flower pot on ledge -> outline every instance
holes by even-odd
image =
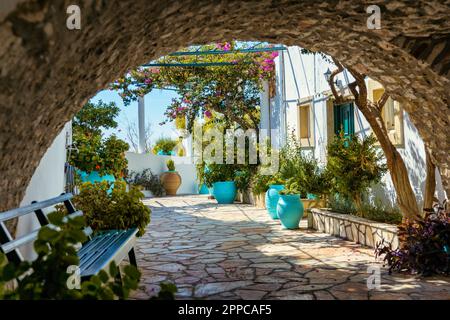
[[[180,186],[182,181],[181,177],[177,171],[167,171],[163,173],[162,174],[160,178],[160,179],[164,189],[165,189],[166,193],[166,194],[171,196],[176,195],[177,191]]]

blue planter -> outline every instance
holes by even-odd
[[[287,229],[298,229],[300,221],[303,217],[304,209],[303,205],[300,199],[300,194],[294,194],[292,195],[280,195],[277,206],[277,214],[283,227]]]
[[[318,198],[315,194],[307,193],[307,199],[312,200],[317,200]]]
[[[199,194],[209,194],[209,191],[206,185],[207,184],[202,184],[200,188],[199,189]]]
[[[266,208],[269,214],[272,219],[278,219],[277,212],[277,205],[279,198],[279,191],[283,190],[284,189],[284,185],[270,185],[265,195],[265,200]]]
[[[237,189],[234,181],[223,181],[221,182],[217,182],[213,183],[213,194],[215,198],[219,204],[229,204],[233,203],[236,197]]]
[[[111,192],[114,186],[115,179],[114,175],[109,174],[101,176],[98,171],[93,171],[88,174],[87,172],[82,171],[78,170],[77,172],[80,176],[83,183],[88,182],[92,183],[93,184],[97,182],[107,181],[107,182],[111,183],[111,186],[108,192]]]

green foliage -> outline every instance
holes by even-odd
[[[4,255],[0,253],[0,299],[44,300],[55,299],[114,299],[119,298],[124,299],[128,297],[130,290],[137,288],[140,276],[139,270],[132,266],[127,266],[124,271],[123,284],[116,280],[118,269],[114,262],[111,263],[109,273],[102,271],[97,275],[81,284],[81,289],[69,289],[68,284],[70,282],[68,270],[69,266],[78,266],[79,262],[75,246],[87,240],[86,236],[83,231],[85,224],[84,217],[67,218],[63,212],[54,212],[47,215],[51,224],[40,229],[37,239],[33,245],[38,256],[33,262],[25,261],[18,264],[11,262],[7,263]],[[13,281],[17,284],[12,289],[5,289],[4,285]]]
[[[160,196],[164,195],[165,191],[161,183],[160,179],[158,175],[152,173],[151,169],[145,169],[141,172],[130,172],[126,178],[127,184],[134,186],[140,186],[146,190],[150,190],[154,196]]]
[[[258,173],[253,176],[252,183],[252,191],[256,194],[262,194],[266,192],[269,188],[270,185],[277,184],[284,184],[285,180],[281,178],[279,173],[278,173],[274,175],[263,175],[260,173]]]
[[[160,290],[157,296],[152,297],[150,300],[175,300],[175,295],[178,290],[175,284],[167,282],[163,282],[161,283],[160,284]]]
[[[77,150],[71,153],[69,162],[78,169],[89,173],[92,171],[98,171],[100,175],[111,174],[118,178],[122,177],[128,163],[124,153],[129,149],[129,145],[125,141],[118,139],[114,134],[103,140],[100,135],[92,135],[78,132],[73,135],[73,141],[77,148]]]
[[[154,146],[152,150],[154,154],[156,154],[160,151],[162,151],[164,155],[169,155],[177,145],[178,143],[177,141],[167,137],[161,137],[156,141]]]
[[[208,169],[203,174],[203,181],[208,187],[212,187],[213,183],[223,181],[232,181],[235,179],[235,175],[236,169],[234,165],[230,165],[225,163],[221,164],[211,163],[213,164],[208,164]]]
[[[105,181],[93,184],[88,182],[82,185],[79,195],[74,196],[73,201],[76,208],[83,211],[85,217],[88,225],[94,230],[127,229],[134,227],[139,228],[138,236],[144,235],[146,226],[150,223],[150,209],[142,203],[143,195],[139,189],[135,187],[131,187],[127,193],[126,188],[126,183],[121,181],[115,181],[112,192],[107,192],[110,188],[110,184]]]
[[[101,100],[97,103],[90,102],[86,103],[73,119],[72,125],[74,132],[88,133],[91,135],[101,135],[101,128],[106,129],[117,128],[117,123],[114,119],[118,116],[120,109],[114,102],[105,103]]]
[[[386,165],[382,162],[383,156],[375,146],[376,138],[372,135],[364,139],[362,139],[357,136],[345,137],[343,131],[328,145],[328,159],[327,168],[329,176],[331,180],[333,190],[348,199],[352,199],[356,207],[358,213],[362,215],[362,195],[367,192],[370,186],[380,182],[382,177],[387,170]]]
[[[171,159],[170,159],[166,161],[166,165],[169,171],[175,171],[175,165],[173,160]]]
[[[289,184],[293,184],[300,194],[302,198],[306,198],[307,194],[313,194],[319,196],[328,193],[330,187],[329,183],[330,179],[327,177],[327,173],[325,169],[319,167],[318,163],[312,154],[303,154],[300,143],[293,132],[285,145],[281,150],[280,155],[280,168],[279,172],[282,179],[289,182]]]
[[[297,181],[297,179],[293,178],[289,179],[288,179],[285,184],[285,188],[278,193],[281,195],[301,195],[301,189]]]
[[[333,196],[329,197],[329,202],[328,204],[332,210],[332,211],[345,214],[349,214],[358,215],[362,217],[370,220],[384,223],[397,224],[402,221],[402,217],[401,213],[398,208],[391,207],[384,204],[380,201],[376,199],[372,202],[367,201],[363,196],[363,198],[359,214],[353,200],[336,194]]]
[[[398,226],[398,233],[400,245],[399,249],[392,249],[391,244],[379,243],[375,252],[377,257],[384,255],[384,261],[389,267],[389,272],[405,272],[427,276],[437,274],[446,275],[450,275],[450,220],[449,213],[442,208],[437,208],[435,212],[430,212],[426,213],[425,218],[417,217],[413,220],[406,221]]]
[[[181,98],[173,99],[166,112],[166,121],[174,121],[181,116],[186,117],[186,128],[191,131],[195,120],[198,115],[203,114],[208,118],[213,112],[223,115],[228,128],[236,122],[244,129],[255,128],[259,125],[259,94],[263,81],[268,80],[273,84],[275,72],[275,65],[274,60],[278,54],[277,52],[245,53],[231,52],[227,54],[221,54],[194,56],[165,56],[157,60],[158,63],[188,64],[193,63],[228,63],[233,65],[197,67],[140,68],[133,70],[113,84],[112,88],[119,91],[126,105],[140,97],[156,88],[172,87],[176,89]],[[243,45],[236,42],[205,45],[198,48],[188,48],[182,50],[214,50],[218,48],[228,51]]]

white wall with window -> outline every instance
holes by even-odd
[[[319,162],[326,164],[327,143],[334,136],[336,129],[333,99],[328,83],[324,74],[336,68],[331,60],[318,54],[303,54],[301,48],[293,46],[282,52],[276,60],[277,83],[276,94],[271,101],[270,109],[274,110],[272,114],[280,119],[271,119],[271,122],[279,123],[281,130],[285,134],[280,139],[282,145],[286,135],[292,133],[300,140],[305,152],[311,152]],[[425,155],[424,144],[417,131],[399,102],[389,99],[383,110],[383,117],[391,140],[401,154],[407,168],[412,186],[419,202],[423,202],[423,193],[425,185]],[[371,131],[369,124],[355,105],[343,111],[351,110],[349,117],[352,132],[363,137],[369,135]],[[395,193],[389,173],[383,177],[383,184],[374,188],[373,196],[386,202],[395,203]],[[346,70],[335,78],[336,87],[346,96],[350,95],[347,85],[355,79]],[[373,101],[377,101],[385,91],[379,82],[368,78],[366,83],[368,88],[368,97]],[[437,171],[437,179],[438,183],[436,195],[442,200],[445,196],[443,189],[439,184],[440,178]]]

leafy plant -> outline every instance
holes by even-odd
[[[175,299],[175,295],[178,290],[175,284],[168,282],[164,282],[160,283],[160,290],[157,296],[152,297],[150,300],[173,300]]]
[[[160,179],[158,175],[152,173],[151,169],[145,169],[141,172],[130,172],[127,177],[126,180],[129,185],[139,186],[147,190],[151,191],[154,196],[160,196],[164,195],[165,191],[161,183]]]
[[[127,299],[130,290],[137,289],[140,276],[139,271],[133,266],[124,267],[123,283],[118,281],[116,276],[119,270],[113,261],[109,267],[109,273],[103,270],[97,275],[82,283],[80,289],[69,289],[68,283],[70,274],[67,270],[71,266],[79,266],[79,260],[75,246],[87,240],[83,230],[85,223],[84,217],[80,216],[68,219],[63,212],[54,212],[47,215],[51,224],[40,229],[37,239],[33,245],[38,256],[33,262],[26,261],[18,263],[7,262],[5,255],[0,253],[0,299],[9,299],[39,300],[58,299]],[[4,283],[16,282],[14,288],[6,289]]]
[[[259,124],[259,110],[260,100],[259,96],[264,80],[273,83],[275,72],[275,59],[279,52],[249,53],[231,52],[224,54],[209,56],[165,56],[159,59],[159,63],[187,64],[192,63],[209,63],[213,62],[234,64],[231,66],[208,66],[200,68],[173,67],[167,68],[140,68],[133,70],[113,84],[112,88],[118,91],[126,104],[155,89],[169,86],[176,89],[180,97],[172,100],[166,111],[166,122],[173,121],[180,117],[186,117],[186,129],[191,131],[195,120],[200,114],[209,118],[213,112],[221,115],[229,128],[236,123],[245,130],[249,128],[257,128]],[[211,44],[202,46],[194,49],[202,51],[218,49],[228,51],[238,47],[240,43],[231,42]],[[187,48],[184,50],[191,50],[194,48]]]
[[[437,274],[450,275],[450,222],[449,213],[440,208],[435,212],[426,213],[424,218],[418,217],[413,221],[409,220],[399,225],[399,234],[400,247],[393,250],[390,244],[380,243],[378,244],[375,252],[377,257],[384,255],[384,261],[389,267],[389,271],[416,273],[426,276]]]
[[[111,193],[107,191],[110,189],[110,184],[104,181],[93,184],[88,182],[81,186],[79,195],[74,196],[73,201],[76,208],[83,211],[85,217],[88,225],[94,230],[127,229],[134,227],[139,228],[138,236],[144,235],[146,226],[150,223],[151,210],[141,202],[144,196],[138,188],[132,186],[128,192],[126,190],[126,183],[122,181],[116,181]]]
[[[76,133],[73,137],[74,143],[76,147],[76,151],[72,152],[69,159],[70,163],[80,170],[87,172],[98,171],[100,175],[112,174],[117,178],[122,177],[128,163],[124,153],[129,149],[129,145],[125,141],[118,139],[114,134],[103,140],[100,135],[93,135],[82,133]]]
[[[300,187],[299,187],[298,183],[295,178],[291,178],[286,182],[285,187],[284,189],[279,191],[279,194],[282,195],[297,195],[295,194],[301,195]]]
[[[330,180],[325,169],[319,167],[318,163],[312,154],[304,154],[299,141],[296,137],[293,131],[290,136],[285,145],[281,150],[280,155],[280,168],[279,172],[282,179],[286,181],[290,179],[292,184],[295,181],[296,186],[302,198],[306,198],[307,194],[313,194],[318,196],[328,193],[330,188]]]
[[[356,207],[358,215],[362,215],[362,208],[363,202],[362,197],[368,190],[371,185],[380,182],[387,169],[386,165],[382,162],[383,156],[376,147],[376,138],[372,135],[362,139],[357,136],[345,137],[342,130],[328,146],[328,160],[327,167],[328,175],[331,179],[332,189],[341,195],[352,200]]]
[[[285,182],[286,181],[282,179],[279,174],[271,175],[263,175],[259,173],[258,173],[253,177],[252,184],[252,191],[256,194],[260,194],[264,193],[269,189],[270,185],[277,184],[284,184]]]
[[[159,154],[157,153],[161,151],[163,154],[167,155],[171,154],[171,153],[176,146],[178,142],[177,141],[170,138],[165,137],[161,137],[156,141],[154,146],[152,150],[154,154]]]
[[[117,128],[118,124],[114,119],[119,115],[120,109],[114,102],[105,103],[101,100],[97,103],[87,102],[80,111],[76,115],[73,120],[72,125],[74,132],[78,132],[85,133],[91,135],[101,135],[101,128],[106,129]]]
[[[213,183],[223,181],[231,181],[235,179],[235,172],[236,170],[234,166],[225,163],[221,164],[217,164],[213,163],[214,164],[208,164],[208,170],[203,173],[203,178],[204,182],[208,187],[212,187]]]
[[[175,171],[175,165],[173,160],[171,159],[170,159],[166,161],[166,165],[169,171]]]

